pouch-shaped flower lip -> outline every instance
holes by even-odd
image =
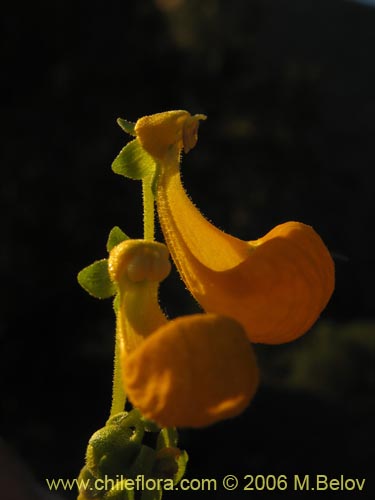
[[[258,384],[259,375],[253,350],[241,325],[230,318],[213,314],[196,314],[175,319],[162,326],[151,335],[135,350],[123,359],[123,376],[125,388],[130,400],[142,413],[145,417],[155,421],[161,426],[196,427],[207,426],[220,420],[236,416],[245,409],[255,394]]]
[[[276,344],[294,340],[307,331],[315,322],[326,305],[333,290],[333,268],[330,264],[330,258],[319,237],[311,227],[297,222],[289,222],[277,226],[264,237],[254,251],[239,265],[227,271],[213,272],[202,266],[200,270],[206,287],[196,291],[200,304],[208,311],[218,311],[236,318],[246,329],[250,339],[254,342]],[[316,261],[319,254],[319,265]]]
[[[162,145],[155,156],[160,166],[157,195],[158,214],[166,242],[181,276],[191,293],[206,311],[233,317],[244,326],[251,341],[274,344],[291,341],[305,333],[313,324],[329,301],[334,289],[334,264],[329,252],[320,237],[311,226],[293,221],[278,225],[263,237],[253,241],[243,241],[221,231],[204,218],[188,197],[181,183],[179,164],[181,151],[184,145],[182,139],[185,120],[200,120],[199,114],[196,118],[186,112],[178,111],[154,115],[140,119],[136,126],[140,142],[150,155],[155,154],[154,141]]]

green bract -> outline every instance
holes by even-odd
[[[174,465],[176,468],[173,475],[175,485],[181,480],[185,472],[187,463],[189,458],[187,452],[178,448],[177,449],[178,439],[178,434],[176,428],[164,428],[160,430],[157,440],[156,448],[159,453],[159,470],[164,470],[166,474]]]
[[[115,159],[112,164],[112,169],[115,173],[131,179],[138,180],[144,179],[146,177],[154,174],[156,166],[153,159],[142,147],[137,139],[130,142],[123,148]]]
[[[110,279],[108,271],[108,259],[103,259],[97,261],[81,270],[77,277],[79,283],[83,289],[93,296],[100,299],[108,298],[116,294],[116,288]]]
[[[159,450],[165,447],[173,447],[177,446],[178,438],[178,434],[176,429],[174,428],[163,428],[160,432],[158,436],[157,445],[157,449]]]
[[[115,246],[119,244],[123,241],[130,239],[118,226],[114,226],[116,227],[113,227],[109,234],[106,246],[107,251],[110,252]]]
[[[136,136],[135,129],[135,123],[131,122],[121,118],[118,118],[117,120],[117,124],[127,133],[131,135]]]
[[[80,488],[79,500],[132,500],[136,498],[140,500],[160,500],[162,496],[162,488],[151,489],[144,487],[137,491],[135,487],[136,480],[152,478],[153,484],[159,479],[167,489],[173,489],[184,473],[187,460],[187,454],[176,447],[178,436],[175,430],[160,429],[144,419],[138,410],[134,409],[130,412],[121,412],[110,418],[104,427],[95,432],[89,441],[86,453],[86,463],[79,474]],[[146,433],[150,436],[146,439],[151,442],[157,442],[156,448],[142,443]],[[151,437],[149,433],[158,433],[157,439]]]
[[[86,267],[79,272],[77,278],[79,283],[83,289],[96,298],[103,299],[116,295],[117,291],[116,287],[110,278],[108,271],[108,259],[101,259]],[[106,246],[107,251],[109,252],[117,245],[130,238],[117,226],[112,228],[109,234]]]

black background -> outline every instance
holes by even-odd
[[[367,489],[358,499],[370,495],[374,406],[374,301],[373,284],[374,222],[375,10],[345,0],[215,0],[59,1],[7,2],[2,8],[2,94],[1,229],[1,436],[18,454],[42,486],[45,478],[74,478],[82,465],[85,447],[91,434],[105,423],[110,406],[114,320],[110,302],[91,299],[76,283],[77,271],[104,255],[108,231],[116,224],[132,237],[142,236],[142,213],[139,183],[114,176],[109,165],[128,139],[115,123],[118,116],[134,121],[140,116],[170,109],[184,109],[209,116],[201,126],[198,146],[182,160],[185,187],[201,210],[221,228],[244,239],[255,239],[285,220],[299,220],[315,226],[335,257],[337,276],[336,292],[315,329],[293,344],[270,348],[257,346],[264,381],[251,407],[240,418],[197,431],[181,431],[181,441],[191,455],[187,477],[221,477],[226,474],[315,474],[367,478]],[[162,286],[162,303],[170,318],[198,310],[175,274]],[[273,497],[276,492],[238,492],[217,491],[216,498]],[[211,493],[183,493],[184,498],[214,497]],[[74,498],[73,493],[59,492],[65,498]]]

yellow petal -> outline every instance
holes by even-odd
[[[233,317],[243,325],[247,332],[249,339],[253,342],[276,344],[292,341],[308,331],[317,319],[329,300],[334,288],[334,271],[333,262],[323,242],[311,227],[297,222],[288,222],[274,228],[264,237],[257,241],[255,249],[246,260],[234,268],[221,272],[215,272],[202,265],[192,255],[185,260],[185,276],[194,276],[189,288],[198,301],[206,311],[217,312]]]
[[[161,426],[196,427],[206,426],[220,420],[236,416],[245,409],[255,394],[258,383],[258,371],[253,350],[242,327],[234,320],[212,314],[199,314],[176,319],[163,326],[150,336],[133,352],[123,359],[123,373],[125,389],[133,405],[139,409],[145,417],[154,420]]]
[[[181,184],[179,166],[181,150],[195,146],[198,120],[202,119],[201,115],[192,116],[185,111],[173,111],[142,118],[137,123],[136,132],[143,147],[158,160],[160,168],[157,196],[158,213],[166,242],[181,276],[189,290],[206,311],[233,317],[244,326],[250,339],[255,342],[274,343],[288,342],[305,333],[317,319],[331,297],[334,287],[334,266],[331,256],[318,234],[309,226],[296,222],[289,222],[279,225],[262,238],[255,241],[246,242],[222,232],[204,218],[188,197]]]
[[[289,222],[279,225],[262,238],[255,241],[246,242],[222,232],[204,218],[190,200],[182,187],[177,157],[169,157],[164,162],[159,181],[157,199],[159,217],[166,242],[182,278],[192,294],[206,311],[227,315],[234,318],[244,326],[251,341],[275,344],[291,341],[305,333],[317,319],[331,297],[334,287],[334,266],[332,258],[320,237],[310,226],[297,222]]]
[[[185,260],[185,250],[180,246],[186,246],[188,251],[204,265],[215,271],[223,271],[236,266],[245,260],[253,250],[246,242],[225,233],[209,222],[202,215],[188,197],[181,183],[178,156],[171,156],[163,162],[158,185],[157,202],[159,217],[168,246],[174,259]]]
[[[181,184],[179,168],[179,162],[182,149],[187,152],[194,147],[197,141],[198,122],[207,118],[201,114],[192,116],[185,110],[175,110],[142,117],[137,122],[135,126],[135,132],[139,141],[144,149],[158,162],[161,172],[158,182],[160,188],[158,192],[158,210],[162,220],[166,220],[164,231],[174,230],[176,224],[185,242],[196,257],[204,264],[215,270],[219,271],[235,266],[246,259],[251,249],[245,242],[224,233],[208,222],[193,205],[187,196]],[[173,245],[173,239],[168,242]],[[215,248],[214,254],[211,248]],[[177,216],[175,221],[173,215]]]

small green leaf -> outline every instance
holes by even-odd
[[[109,234],[106,246],[107,251],[110,252],[112,249],[123,241],[130,239],[118,226],[114,226],[116,227],[113,227]]]
[[[144,475],[147,477],[151,472],[155,463],[156,453],[154,449],[150,447],[142,444],[140,450],[131,466],[127,468],[126,473],[129,477],[136,477],[139,475]]]
[[[108,259],[103,259],[98,261],[97,261],[83,269],[78,274],[77,279],[82,288],[94,297],[102,299],[110,297],[116,294],[116,288],[110,279],[108,271]]]
[[[117,174],[136,180],[141,180],[146,176],[154,173],[155,169],[155,163],[153,159],[142,147],[137,139],[135,139],[126,145],[112,163],[112,170]]]
[[[131,122],[121,118],[118,118],[117,120],[117,124],[127,133],[131,135],[136,136],[135,129],[135,123]]]

